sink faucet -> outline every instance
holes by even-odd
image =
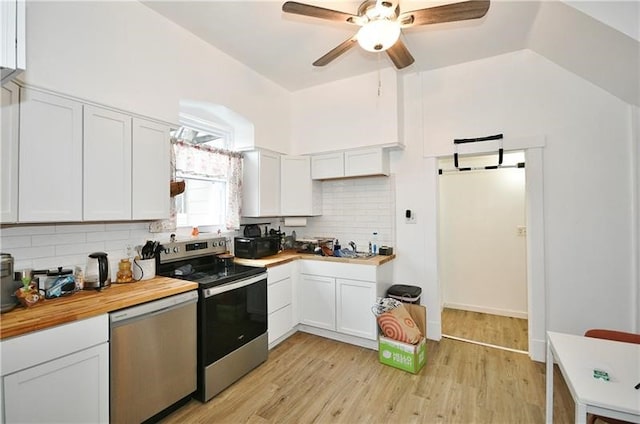
[[[357,250],[356,245],[354,241],[350,241],[349,244],[350,246],[353,250],[355,253]]]

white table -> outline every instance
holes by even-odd
[[[640,423],[640,391],[634,388],[640,381],[640,345],[559,333],[547,332],[546,385],[546,423],[551,424],[553,420],[553,373],[554,357],[557,362],[575,402],[575,423],[586,423],[587,412],[637,423]],[[593,377],[593,369],[605,370],[611,378],[609,382]]]

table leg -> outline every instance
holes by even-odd
[[[554,362],[553,353],[551,347],[551,343],[547,339],[546,369],[546,424],[552,424],[553,420],[553,374]]]
[[[575,423],[578,424],[586,424],[587,414],[587,410],[586,405],[578,402],[576,402],[575,405]]]

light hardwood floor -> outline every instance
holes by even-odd
[[[304,333],[298,332],[271,351],[267,361],[206,404],[194,400],[164,419],[163,423],[397,423],[543,423],[545,415],[545,365],[531,361],[528,355],[447,339],[437,342],[429,340],[427,344],[427,364],[416,376],[379,363],[376,351],[362,348]],[[558,369],[554,375],[555,394],[554,423],[573,423],[573,401]]]
[[[528,351],[528,325],[526,319],[508,317],[448,308],[444,308],[442,312],[442,333],[448,335],[464,339],[476,341],[523,351]]]

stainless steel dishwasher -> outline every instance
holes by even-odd
[[[196,389],[197,343],[197,291],[191,291],[110,313],[110,423],[140,423],[189,398]]]

